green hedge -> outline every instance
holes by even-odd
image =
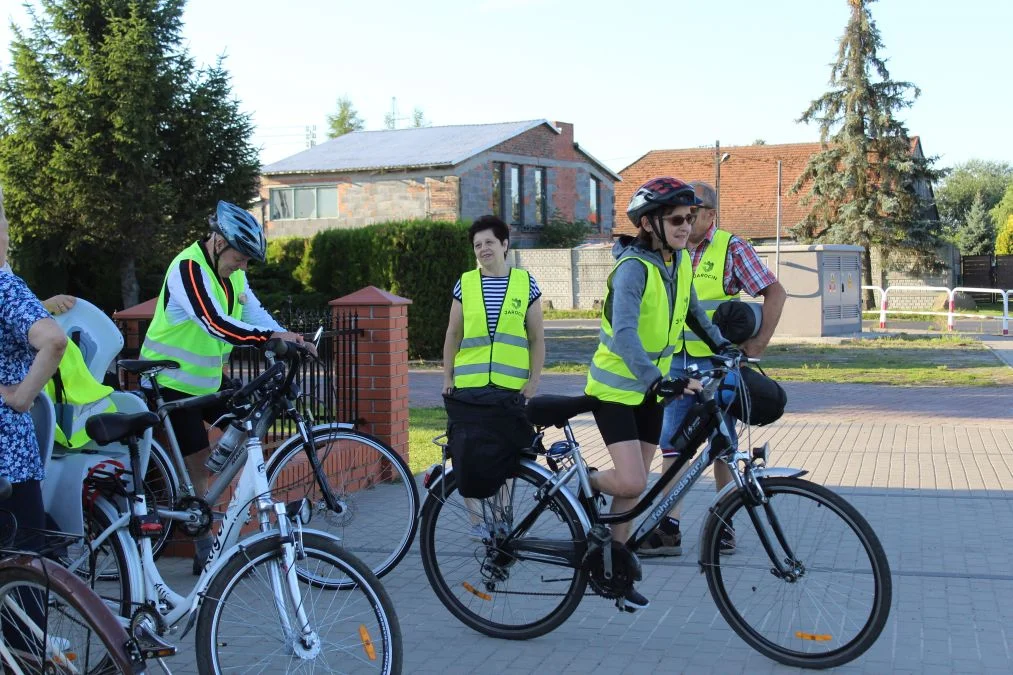
[[[361,228],[325,230],[308,239],[291,238],[272,240],[269,246],[269,262],[253,273],[254,286],[267,307],[274,311],[280,310],[287,297],[299,298],[298,306],[317,306],[370,285],[413,300],[409,310],[409,351],[411,358],[440,358],[451,304],[451,291],[459,275],[474,265],[474,257],[467,236],[468,223],[418,220],[384,223]]]

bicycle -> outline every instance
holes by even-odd
[[[100,555],[73,559],[67,568],[92,572],[101,596],[122,618],[131,634],[157,644],[176,631],[186,618],[181,638],[196,626],[197,666],[202,675],[223,672],[226,665],[247,672],[280,672],[301,667],[326,670],[335,660],[343,670],[352,666],[380,673],[400,673],[402,654],[400,627],[389,596],[372,573],[329,534],[304,528],[312,513],[305,497],[284,504],[271,499],[260,437],[255,431],[276,401],[279,391],[290,391],[294,374],[280,361],[238,391],[223,391],[164,404],[159,411],[163,416],[177,408],[200,407],[229,399],[245,414],[239,420],[246,432],[246,443],[232,454],[215,486],[241,470],[240,480],[215,534],[212,549],[193,590],[186,597],[173,591],[161,576],[153,558],[152,539],[161,533],[161,519],[170,518],[197,532],[210,530],[214,517],[206,505],[196,501],[184,510],[148,509],[144,489],[131,477],[146,475],[137,437],[163,420],[151,411],[97,415],[87,420],[87,433],[100,445],[122,440],[129,447],[130,469],[126,473],[96,472],[85,483],[92,497],[90,542]],[[148,373],[177,364],[167,361],[127,361],[126,368]],[[259,532],[239,542],[241,528],[251,520],[250,507],[254,507]],[[281,355],[299,347],[273,340],[267,347]],[[264,622],[250,622],[258,615]]]
[[[143,675],[146,671],[144,655],[100,598],[77,577],[56,563],[43,557],[75,540],[76,536],[45,530],[21,528],[20,532],[34,542],[33,550],[27,551],[13,545],[19,530],[11,514],[3,512],[11,518],[11,531],[0,546],[0,631],[0,671],[14,675],[41,673],[85,673],[89,675]],[[0,478],[0,502],[11,495],[11,484],[4,478]]]
[[[800,478],[806,470],[768,467],[769,445],[742,452],[730,434],[723,410],[731,404],[725,387],[735,384],[744,406],[749,402],[737,374],[739,358],[714,357],[712,369],[697,373],[703,385],[698,401],[675,436],[679,458],[629,512],[601,513],[602,498],[592,492],[586,467],[569,420],[596,407],[594,397],[539,396],[528,402],[527,413],[538,432],[516,471],[496,496],[482,501],[482,511],[471,511],[457,492],[453,471],[438,463],[427,472],[424,484],[428,492],[421,519],[420,547],[426,576],[443,605],[465,625],[490,637],[527,640],[553,631],[573,613],[590,585],[592,593],[612,600],[623,611],[625,595],[642,574],[636,551],[671,508],[680,501],[714,460],[726,463],[734,479],[711,504],[700,537],[699,568],[721,615],[746,643],[769,658],[791,666],[822,669],[847,663],[864,653],[881,634],[889,614],[893,586],[888,562],[877,536],[855,508],[829,489]],[[625,542],[612,541],[609,524],[632,521],[650,511]],[[736,522],[736,555],[723,558],[720,553],[721,529]],[[547,427],[563,428],[565,438],[546,449],[542,441]],[[685,467],[685,473],[654,507],[665,486]],[[477,520],[487,528],[480,541],[470,533]],[[704,440],[706,447],[689,463]]]
[[[315,424],[308,405],[301,413],[298,404],[303,398],[298,386],[290,377],[285,387],[278,390],[279,396],[257,425],[256,432],[261,438],[278,418],[292,421],[296,432],[280,444],[267,461],[268,484],[279,502],[304,497],[309,498],[319,529],[336,536],[365,563],[378,578],[382,578],[404,558],[415,538],[420,504],[418,488],[407,462],[386,443],[348,423]],[[172,510],[194,504],[197,498],[168,417],[162,417],[170,452],[152,441],[151,461],[145,476],[145,487],[152,502],[161,510]],[[165,404],[155,377],[157,369],[144,370],[143,362],[122,361],[118,364],[126,371],[140,376],[152,393],[154,409],[161,410]],[[202,500],[205,505],[215,505],[233,476],[226,467],[222,474],[229,479],[216,481]],[[173,521],[163,518],[163,530],[153,543],[156,557],[170,537]],[[317,346],[322,335],[322,326],[310,340]],[[295,373],[300,363],[290,360],[289,372]],[[297,359],[299,351],[292,351],[289,358]]]

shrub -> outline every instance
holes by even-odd
[[[539,248],[572,248],[583,243],[589,235],[595,230],[594,226],[585,221],[565,221],[558,210],[553,212],[552,216],[539,232],[538,244]]]
[[[1008,255],[1013,254],[1013,213],[1007,219],[1004,225],[998,234],[995,247],[995,255]]]

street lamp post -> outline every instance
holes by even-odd
[[[782,213],[781,204],[782,180],[782,162],[779,158],[777,161],[777,200],[776,223],[775,261],[775,276],[779,279],[779,261],[781,232],[781,217]]]

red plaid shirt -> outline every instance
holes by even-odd
[[[723,286],[726,293],[733,296],[743,291],[754,297],[777,280],[773,273],[761,262],[754,248],[748,243],[733,235],[730,240],[724,270]],[[692,263],[694,271],[700,262],[707,248],[711,244],[717,227],[713,223],[697,247],[689,249],[692,255]]]

